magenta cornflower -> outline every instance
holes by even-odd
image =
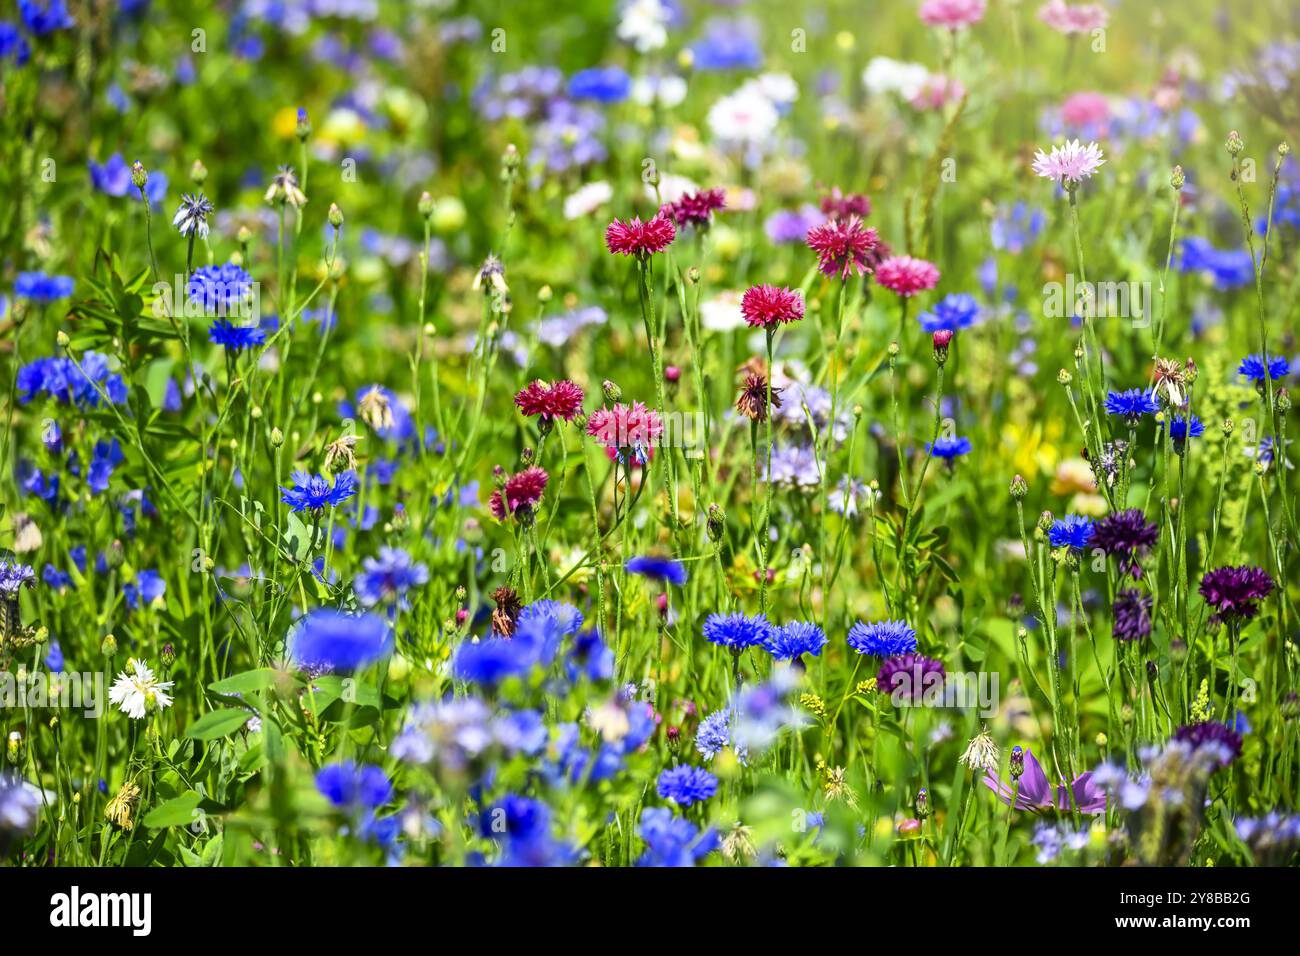
[[[610,253],[645,258],[661,251],[673,242],[677,233],[671,218],[661,212],[653,218],[643,223],[638,216],[626,221],[616,219],[606,228],[606,243]]]
[[[986,0],[925,0],[920,7],[920,17],[927,25],[955,30],[962,27],[973,25],[982,19],[986,11]]]
[[[508,478],[503,487],[494,491],[490,499],[490,508],[494,516],[500,520],[505,520],[509,515],[521,512],[527,515],[539,503],[549,480],[548,473],[540,467],[532,466]]]
[[[636,400],[630,406],[620,403],[611,408],[602,408],[593,412],[588,419],[587,433],[605,446],[609,459],[627,461],[627,455],[631,455],[631,462],[643,466],[653,455],[653,448],[665,430],[658,413]]]
[[[806,239],[807,245],[819,255],[819,271],[828,276],[838,275],[842,280],[846,280],[852,275],[870,272],[872,265],[870,255],[880,241],[875,229],[863,225],[859,217],[851,216],[842,220],[833,220],[810,229]]]
[[[536,380],[520,391],[515,397],[514,402],[524,415],[538,418],[543,423],[549,425],[557,418],[569,422],[581,411],[584,394],[581,388],[571,381],[563,380],[550,384],[541,380]]]
[[[747,290],[742,298],[741,307],[742,315],[749,326],[770,329],[782,323],[791,323],[804,318],[805,307],[799,291],[787,288],[763,284],[754,286]]]
[[[1101,4],[1069,4],[1061,0],[1051,0],[1039,9],[1038,17],[1043,23],[1063,34],[1090,33],[1095,30],[1104,28],[1108,23],[1109,13]]]
[[[1041,177],[1064,183],[1077,183],[1090,176],[1106,162],[1100,148],[1094,141],[1083,147],[1078,139],[1066,142],[1061,146],[1053,146],[1050,155],[1039,149],[1036,153],[1032,166],[1036,174]]]
[[[931,262],[904,255],[889,258],[883,261],[876,267],[875,276],[878,284],[902,297],[906,298],[935,287],[940,277],[939,269]]]
[[[711,224],[713,213],[720,211],[726,207],[725,190],[716,188],[685,194],[675,201],[664,205],[660,214],[670,216],[678,227],[706,227]]]
[[[820,209],[830,219],[843,219],[855,216],[864,219],[870,215],[872,207],[870,198],[863,194],[848,194],[842,193],[839,187],[834,187],[831,192],[820,200]]]

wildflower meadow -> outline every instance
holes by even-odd
[[[1194,870],[1294,865],[1300,852],[1300,561],[1293,397],[1300,365],[1300,8],[1292,2],[988,0],[567,0],[5,0],[0,38],[0,867],[1178,867]]]

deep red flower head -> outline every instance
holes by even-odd
[[[494,491],[490,499],[490,508],[494,516],[501,520],[522,509],[531,510],[541,499],[549,479],[547,472],[540,467],[532,466],[510,477],[502,488]]]
[[[935,330],[932,337],[933,347],[936,351],[941,350],[946,350],[949,346],[954,335],[954,331],[947,329]]]
[[[606,243],[611,254],[632,255],[643,258],[661,251],[671,244],[677,234],[671,218],[661,212],[644,224],[637,216],[626,222],[616,219],[606,229]]]
[[[875,271],[876,281],[883,287],[890,290],[903,297],[910,297],[919,292],[934,288],[940,277],[939,269],[930,262],[905,255],[888,258],[878,264]]]
[[[557,417],[570,422],[581,410],[584,394],[580,387],[571,381],[561,380],[551,385],[541,380],[536,380],[520,391],[515,397],[514,401],[524,415],[538,418],[548,423],[553,422]]]
[[[843,281],[855,274],[859,275],[871,270],[870,254],[879,241],[876,229],[863,226],[860,217],[851,216],[846,219],[834,219],[809,230],[806,240],[808,246],[819,254],[819,270],[826,275],[838,275]]]
[[[712,214],[725,208],[725,190],[715,188],[686,194],[674,202],[665,204],[660,214],[670,216],[678,227],[694,226],[699,227],[710,225]]]
[[[864,219],[870,215],[873,206],[868,196],[861,194],[845,194],[836,186],[830,193],[822,198],[820,202],[820,210],[832,219],[843,219],[855,216]]]
[[[805,307],[799,292],[788,288],[765,285],[756,285],[747,290],[742,297],[741,312],[746,322],[752,327],[772,328],[781,323],[790,323],[804,318]]]

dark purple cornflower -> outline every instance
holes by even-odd
[[[1203,577],[1199,590],[1209,605],[1214,608],[1217,618],[1223,621],[1232,621],[1253,618],[1258,611],[1257,602],[1266,598],[1274,589],[1274,582],[1267,572],[1256,566],[1225,566],[1209,572]]]
[[[1129,642],[1142,640],[1148,637],[1151,631],[1151,620],[1150,615],[1154,599],[1148,594],[1144,594],[1134,589],[1126,589],[1120,591],[1116,597],[1113,608],[1113,636],[1116,640]]]
[[[940,661],[912,652],[887,658],[879,669],[877,676],[877,688],[880,692],[891,695],[897,693],[918,702],[931,687],[941,688],[946,677],[945,669]]]
[[[1094,525],[1090,546],[1102,549],[1107,555],[1118,558],[1118,564],[1121,574],[1129,574],[1136,580],[1141,580],[1142,572],[1138,559],[1155,546],[1159,538],[1159,529],[1156,524],[1147,522],[1142,510],[1134,508],[1108,514]]]
[[[1239,756],[1242,748],[1242,738],[1236,731],[1224,724],[1213,721],[1208,721],[1194,724],[1181,726],[1174,732],[1172,740],[1189,743],[1194,751],[1209,746],[1219,747],[1222,751],[1220,764],[1226,766]]]

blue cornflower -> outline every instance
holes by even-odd
[[[108,490],[109,480],[116,466],[124,460],[119,441],[115,437],[110,440],[100,440],[95,444],[91,463],[87,473],[87,483],[92,493],[99,494]]]
[[[680,765],[663,771],[658,779],[656,791],[661,798],[672,801],[682,807],[706,800],[716,793],[718,781],[714,775],[700,767]]]
[[[1287,375],[1289,371],[1289,364],[1287,358],[1272,356],[1267,358],[1267,369],[1264,356],[1260,354],[1252,354],[1243,359],[1238,370],[1240,374],[1259,384],[1264,384],[1268,378],[1276,383]]]
[[[65,0],[18,0],[18,6],[21,17],[27,30],[34,35],[41,36],[60,30],[73,28],[74,21],[67,8]]]
[[[354,579],[354,590],[360,603],[367,608],[383,602],[395,608],[408,609],[409,605],[406,595],[410,589],[424,585],[428,579],[427,566],[422,563],[415,563],[407,552],[401,549],[381,547],[379,557],[363,559],[363,572]]]
[[[30,45],[15,24],[7,22],[0,22],[0,61],[12,56],[17,66],[24,66],[30,58]]]
[[[1034,241],[1044,228],[1046,221],[1044,209],[1029,206],[1021,200],[1009,208],[1000,206],[991,224],[991,239],[994,249],[1005,250],[1014,254],[1018,254]]]
[[[1048,538],[1053,547],[1065,547],[1075,550],[1081,550],[1087,546],[1094,533],[1094,521],[1089,518],[1077,515],[1067,514],[1064,518],[1056,521],[1052,524],[1048,532]]]
[[[901,620],[886,620],[872,623],[857,622],[850,630],[847,636],[847,642],[857,653],[879,658],[886,658],[915,651],[917,647],[916,633],[914,629]]]
[[[969,439],[962,437],[948,437],[944,436],[932,443],[927,443],[927,451],[937,458],[941,458],[950,462],[956,458],[970,453],[972,449]]]
[[[698,71],[753,70],[761,68],[763,61],[763,55],[752,21],[718,19],[710,22],[705,37],[691,47],[692,67]]]
[[[356,493],[356,474],[351,471],[343,472],[336,477],[332,487],[327,479],[320,475],[311,475],[301,470],[292,474],[293,488],[281,488],[283,502],[290,505],[292,511],[296,512],[306,510],[317,512],[323,510],[327,505],[335,507]]]
[[[459,646],[452,663],[452,672],[457,679],[493,687],[510,677],[527,675],[535,666],[550,664],[558,651],[562,636],[581,626],[582,616],[571,606],[549,601],[536,603],[520,611],[511,637],[489,637],[479,641],[467,640]]]
[[[65,667],[65,659],[59,641],[55,640],[51,642],[50,649],[44,660],[45,667],[52,673],[62,673]]]
[[[678,586],[684,585],[688,579],[687,571],[682,563],[672,558],[651,555],[634,557],[628,560],[625,567],[628,572],[657,580],[662,580]]]
[[[744,648],[764,644],[774,628],[762,615],[750,617],[738,612],[725,615],[712,613],[704,624],[703,633],[706,639],[714,644],[730,648],[737,652]]]
[[[157,601],[161,600],[166,590],[166,583],[156,570],[145,569],[139,572],[134,581],[126,583],[123,588],[123,593],[127,606],[133,610],[137,610],[143,606],[152,604]]]
[[[707,762],[724,749],[732,746],[730,727],[731,714],[729,710],[723,709],[711,714],[701,721],[696,732],[695,745],[697,750]],[[734,751],[742,764],[746,763],[747,754],[742,750]]]
[[[127,387],[122,377],[110,371],[107,356],[88,350],[82,356],[80,368],[70,358],[54,357],[37,359],[19,369],[16,382],[20,400],[25,404],[42,392],[63,404],[75,404],[81,406],[98,407],[102,399],[101,392],[115,405],[126,401]]]
[[[52,508],[56,505],[59,495],[60,479],[57,474],[46,475],[28,461],[20,458],[16,467],[16,475],[20,489],[26,494],[34,496],[44,501]]]
[[[935,305],[931,311],[923,311],[917,316],[925,332],[933,332],[943,329],[955,331],[970,327],[978,321],[981,315],[981,307],[974,297],[965,293],[954,293],[946,296]]]
[[[92,187],[98,191],[114,197],[123,197],[129,195],[138,200],[140,191],[134,187],[132,180],[132,168],[124,159],[121,153],[114,153],[103,165],[92,160],[88,162],[88,166]],[[168,185],[168,177],[162,172],[151,172],[148,177],[145,187],[145,198],[153,206],[159,205],[165,197]]]
[[[595,628],[577,634],[574,638],[566,663],[566,670],[569,680],[576,682],[584,677],[588,680],[595,682],[608,680],[613,676],[614,655]]]
[[[1125,417],[1132,424],[1136,424],[1137,419],[1145,414],[1152,414],[1159,410],[1159,406],[1154,391],[1138,388],[1133,388],[1120,392],[1110,391],[1104,403],[1105,410],[1108,414]]]
[[[49,275],[43,272],[20,272],[15,279],[14,290],[17,296],[44,303],[52,302],[59,299],[70,297],[73,293],[75,286],[74,280],[69,276]]]
[[[373,810],[383,807],[392,797],[393,787],[383,769],[374,765],[358,765],[350,761],[324,766],[317,772],[315,780],[318,791],[334,806],[341,809],[354,810],[358,809]]]
[[[30,566],[17,563],[11,563],[4,561],[0,561],[0,594],[7,598],[14,598],[22,586],[34,587],[35,578],[34,569]]]
[[[778,627],[774,627],[763,645],[776,660],[796,660],[806,653],[817,657],[828,641],[820,626],[807,622],[794,622]]]
[[[354,671],[382,657],[392,648],[393,635],[388,622],[373,614],[352,615],[330,608],[318,608],[307,613],[290,635],[288,641],[290,658],[301,667],[312,670]]]
[[[517,619],[517,626],[527,626],[536,622],[546,629],[554,632],[556,637],[575,634],[580,630],[584,622],[584,615],[574,606],[564,602],[548,599],[543,599],[524,607],[520,612]]]
[[[212,265],[202,267],[194,271],[187,285],[187,294],[191,302],[201,306],[206,314],[225,315],[242,315],[250,306],[254,291],[254,281],[250,273],[234,263],[226,263],[218,266]]]
[[[646,851],[637,861],[637,866],[662,867],[691,867],[698,860],[719,847],[720,841],[715,830],[711,828],[701,832],[690,821],[675,816],[669,808],[652,807],[643,809],[637,833],[646,845]]]
[[[591,99],[604,103],[617,103],[627,98],[631,90],[631,79],[624,70],[616,66],[596,67],[578,71],[568,80],[568,94],[575,99]]]
[[[255,326],[242,326],[233,324],[223,319],[217,319],[209,329],[209,339],[212,343],[233,351],[246,349],[265,343],[266,333],[262,328]]]
[[[1176,416],[1170,424],[1169,433],[1176,446],[1182,446],[1186,441],[1188,437],[1196,438],[1202,436],[1205,430],[1204,425],[1197,415],[1192,414],[1189,421],[1181,415]]]

